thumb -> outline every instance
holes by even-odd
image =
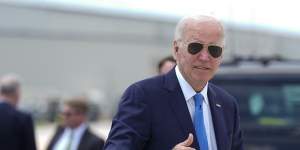
[[[193,142],[193,134],[189,133],[189,135],[187,139],[180,144],[180,145],[185,146],[190,146]]]

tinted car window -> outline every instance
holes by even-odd
[[[238,75],[236,76],[232,75],[226,76],[218,75],[212,82],[222,87],[232,95],[237,98],[240,107],[241,125],[244,133],[246,149],[251,150],[287,150],[285,149],[294,150],[299,149],[300,145],[299,139],[300,135],[300,76],[289,77],[287,76],[267,75],[261,76]]]

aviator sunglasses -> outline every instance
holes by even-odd
[[[188,46],[188,52],[193,55],[197,54],[199,52],[203,49],[204,45],[204,44],[193,42],[194,43],[189,43]],[[208,51],[211,56],[215,58],[217,58],[221,56],[222,52],[222,47],[214,45],[209,45],[208,47]]]

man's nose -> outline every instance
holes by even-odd
[[[210,59],[210,55],[208,51],[207,47],[203,47],[203,49],[197,54],[197,58],[200,60],[204,61],[208,61]]]

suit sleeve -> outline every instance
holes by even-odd
[[[24,114],[23,127],[24,127],[23,130],[23,136],[24,138],[22,140],[23,146],[22,146],[24,150],[36,150],[36,145],[35,138],[34,127],[32,117],[28,114]]]
[[[149,111],[150,111],[149,105],[146,102],[146,98],[145,93],[142,88],[138,84],[134,84],[127,89],[123,95],[121,99],[117,113],[113,120],[111,130],[109,134],[108,138],[104,147],[105,150],[138,150],[143,149],[148,140],[150,136],[150,127],[151,119]]]
[[[243,147],[243,139],[242,132],[240,126],[240,117],[239,112],[238,105],[235,100],[234,106],[235,104],[234,119],[234,130],[232,140],[232,148],[230,149],[235,150],[241,150],[245,149]]]

